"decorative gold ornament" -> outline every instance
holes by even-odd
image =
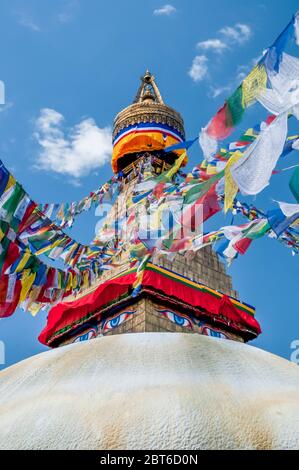
[[[135,99],[133,103],[118,113],[114,121],[113,138],[123,129],[131,125],[142,123],[159,123],[168,125],[179,132],[185,138],[184,121],[180,114],[172,108],[165,104],[163,100],[153,75],[147,70],[145,74],[141,79],[141,83]]]

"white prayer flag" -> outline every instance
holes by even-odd
[[[287,134],[287,127],[288,111],[277,117],[268,127],[263,130],[257,138],[248,148],[245,152],[243,157],[235,165],[231,167],[231,173],[242,194],[247,195],[254,195],[259,193],[268,185],[274,168],[283,150]]]

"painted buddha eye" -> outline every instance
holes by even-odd
[[[119,314],[117,314],[113,317],[108,319],[103,323],[102,330],[104,332],[106,332],[113,329],[117,327],[128,319],[128,317],[136,312],[137,311],[126,311]]]
[[[193,327],[192,321],[186,316],[181,314],[178,314],[172,311],[168,310],[158,310],[158,312],[167,318],[172,322],[180,326],[190,328],[192,329]]]
[[[83,334],[75,338],[74,343],[77,342],[79,342],[89,340],[97,336],[97,330],[95,329],[91,329],[89,330]]]
[[[230,339],[225,334],[219,331],[211,329],[212,328],[204,327],[203,329],[203,333],[204,335],[213,337],[225,339]]]

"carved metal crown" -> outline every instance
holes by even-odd
[[[155,77],[147,70],[145,74],[141,79],[141,84],[139,88],[135,99],[133,103],[118,113],[114,121],[114,125],[113,138],[123,129],[131,125],[142,123],[157,123],[166,124],[175,129],[185,138],[184,123],[183,119],[179,113],[164,103],[161,94],[155,81]]]

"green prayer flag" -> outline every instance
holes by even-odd
[[[218,173],[214,175],[206,181],[202,183],[197,184],[187,191],[184,197],[184,204],[189,204],[194,202],[202,196],[212,187],[214,183],[220,180],[224,175],[224,170],[223,170]]]
[[[227,110],[226,125],[229,127],[235,127],[241,120],[245,111],[245,110],[242,105],[242,85],[240,85],[234,93],[228,98],[227,103]]]
[[[25,192],[19,183],[16,183],[14,188],[10,196],[6,202],[4,203],[3,208],[6,214],[5,219],[8,223],[10,223],[13,217],[15,211],[19,203],[24,196]]]

